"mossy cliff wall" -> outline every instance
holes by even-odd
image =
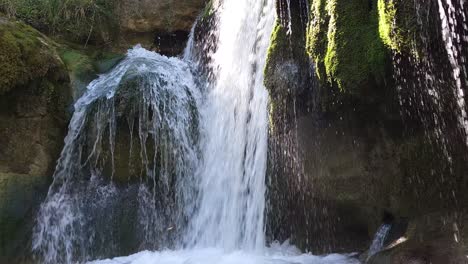
[[[69,1],[49,0],[1,0],[0,5],[0,11],[10,16],[21,20],[43,32],[66,40],[84,45],[102,46],[123,52],[127,49],[137,44],[141,44],[148,49],[152,48],[168,55],[177,55],[182,51],[192,25],[205,6],[207,1],[203,0],[178,1],[172,0],[155,1],[151,0],[73,0]]]
[[[28,239],[32,225],[34,212],[46,192],[53,173],[54,167],[62,146],[70,111],[71,97],[71,90],[68,74],[64,64],[55,49],[55,44],[42,34],[23,23],[11,21],[0,16],[0,160],[0,262],[13,263],[8,258],[14,254],[18,256],[25,255],[29,250]]]
[[[381,82],[384,76],[387,51],[378,35],[378,14],[376,6],[377,2],[373,0],[347,1],[334,0],[330,1],[312,1],[311,14],[311,22],[309,26],[307,37],[307,52],[316,64],[317,76],[321,81],[325,81],[337,86],[342,90],[349,89],[345,92],[358,93],[361,85],[368,85],[369,81]]]
[[[266,71],[265,84],[270,94],[270,164],[269,168],[271,216],[267,228],[271,239],[286,239],[291,233],[295,244],[314,252],[365,251],[378,227],[385,220],[392,219],[404,231],[408,223],[415,232],[407,231],[412,246],[426,226],[429,230],[425,241],[439,237],[438,231],[456,223],[460,230],[461,222],[455,222],[453,215],[463,215],[462,209],[468,200],[462,190],[467,188],[467,150],[456,123],[455,101],[450,92],[453,87],[452,74],[442,37],[437,1],[355,0],[309,0],[309,17],[305,22],[300,20],[306,2],[299,0],[291,0],[292,34],[287,35],[288,16],[278,15],[277,27],[273,34]],[[428,92],[430,87],[440,87],[441,104],[437,106],[431,99]],[[434,136],[440,127],[434,117],[443,122],[444,140]],[[427,72],[434,73],[435,83],[426,83],[424,76]],[[452,162],[443,157],[444,149],[453,157]],[[286,1],[279,1],[279,7],[284,9]],[[445,243],[440,248],[446,248],[452,245]]]

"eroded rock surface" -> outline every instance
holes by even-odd
[[[51,180],[57,158],[61,150],[69,116],[71,99],[70,82],[65,66],[55,50],[53,42],[43,35],[25,24],[8,20],[0,17],[0,147],[0,263],[12,253],[20,251],[28,250],[28,238],[33,220],[34,211],[47,191],[48,184]]]

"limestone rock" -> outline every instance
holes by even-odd
[[[143,32],[166,31],[175,31],[180,30],[185,31],[189,31],[196,18],[205,5],[205,0],[190,0],[186,1],[170,0],[120,0],[120,20],[121,26],[124,31]]]
[[[71,103],[70,82],[66,68],[55,50],[53,42],[32,28],[22,23],[0,18],[0,160],[0,262],[14,251],[18,254],[17,249],[24,250],[28,248],[27,243],[31,225],[33,220],[32,214],[47,190],[47,185],[51,180],[55,164],[61,150],[69,116],[67,110]]]
[[[153,48],[165,54],[172,55],[179,53],[184,47],[174,47],[181,43],[185,43],[191,28],[205,6],[207,0],[188,0],[184,1],[176,0],[119,0],[118,5],[118,13],[121,32],[121,43],[125,46],[134,45],[140,43],[146,48]]]

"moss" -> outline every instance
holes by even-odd
[[[64,49],[60,52],[60,56],[64,62],[68,69],[71,74],[72,75],[78,78],[88,78],[89,75],[95,75],[93,64],[91,59],[85,54],[77,50],[69,49]]]
[[[20,85],[24,85],[32,80],[36,78],[44,77],[48,73],[51,68],[57,67],[58,62],[54,55],[54,49],[48,44],[49,40],[38,32],[30,27],[18,22],[13,22],[3,19],[3,21],[0,20],[0,77],[0,95],[8,92],[15,87]]]
[[[74,92],[75,92],[74,96],[76,100],[85,91],[86,87],[92,80],[96,79],[98,75],[109,71],[126,56],[117,53],[100,51],[90,46],[85,49],[72,44],[67,43],[58,45],[59,54],[65,64],[72,82]]]
[[[408,52],[417,55],[418,51],[416,39],[416,35],[418,34],[418,25],[416,16],[416,12],[413,1],[405,0],[378,0],[379,26],[379,33],[381,38],[386,45],[394,51],[399,53]]]
[[[281,53],[288,49],[289,44],[287,40],[286,29],[283,28],[281,24],[277,21],[273,30],[267,54],[267,58],[265,72],[265,77],[266,87],[269,87],[268,80],[270,79],[269,76],[272,76],[273,72],[273,68],[277,65],[275,61],[279,57],[283,57]]]
[[[351,1],[333,0],[326,2],[322,0],[313,0],[311,7],[311,23],[308,30],[307,45],[308,54],[316,64],[316,72],[319,79],[337,85],[341,91],[352,93],[358,93],[361,86],[368,83],[371,78],[379,82],[384,76],[387,54],[386,49],[379,36],[378,27],[378,15],[375,0],[369,5],[369,0],[355,0]]]
[[[297,84],[302,82],[294,77],[304,77],[308,73],[309,63],[305,49],[305,40],[301,34],[302,30],[299,26],[293,23],[292,34],[288,35],[288,29],[277,20],[270,40],[270,45],[268,50],[265,70],[265,85],[269,90],[272,95],[278,92],[289,92],[292,90],[298,89]],[[300,72],[300,76],[289,76],[292,77],[286,80],[280,75],[285,72],[282,70],[290,70],[291,67]],[[280,82],[284,83],[282,87],[278,87]]]
[[[20,67],[21,67],[20,62],[20,50],[14,41],[11,33],[7,32],[2,32],[0,36],[0,76],[3,76],[0,79],[0,95],[5,93],[12,89],[16,82],[21,76]]]
[[[107,41],[113,31],[118,30],[118,24],[114,12],[116,4],[114,0],[70,0],[66,1],[58,0],[1,0],[0,5],[0,10],[12,17],[18,18],[40,30],[56,35],[64,36],[69,39],[83,43],[87,43],[90,41],[102,40]]]
[[[122,54],[110,52],[96,52],[93,54],[94,62],[94,69],[99,73],[104,73],[109,71],[110,70],[122,60],[126,57]]]
[[[324,65],[325,56],[327,48],[327,37],[328,25],[330,18],[326,9],[326,4],[324,0],[316,0],[312,3],[311,10],[312,19],[308,29],[307,40],[307,50],[309,57],[311,57],[316,64],[316,73],[319,80],[326,80],[327,77],[326,72]]]
[[[213,4],[213,0],[210,0],[206,5],[204,10],[203,11],[201,18],[202,20],[206,20],[210,18],[214,15],[215,11],[214,5]]]

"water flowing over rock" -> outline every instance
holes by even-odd
[[[368,253],[369,257],[373,256],[384,248],[384,244],[387,237],[389,233],[391,228],[391,224],[383,224],[378,230],[375,235]]]
[[[0,11],[10,18],[0,17],[0,263],[187,264],[277,263],[296,264],[468,263],[468,176],[468,0],[147,0],[76,0],[72,1],[0,0]],[[27,25],[9,19],[20,19],[54,37],[55,42]]]
[[[63,150],[54,175],[54,181],[38,215],[34,233],[33,248],[45,263],[71,263],[77,261],[85,261],[92,257],[105,256],[132,250],[141,246],[148,248],[169,247],[191,214],[194,195],[189,185],[193,182],[193,171],[198,160],[198,105],[200,101],[200,91],[188,65],[175,58],[167,58],[137,47],[129,51],[128,56],[113,70],[91,83],[86,93],[75,103],[75,112],[71,121]],[[133,185],[119,186],[115,183],[116,177],[136,178]],[[129,168],[123,173],[119,171],[123,165]],[[119,179],[125,183],[126,178]],[[118,140],[126,138],[124,142]]]
[[[217,50],[211,55],[214,82],[208,86],[207,103],[202,110],[202,130],[205,134],[202,140],[203,154],[203,163],[200,169],[200,207],[193,220],[189,245],[197,247],[222,247],[226,249],[237,249],[258,250],[264,248],[263,213],[265,206],[265,183],[267,140],[267,94],[263,84],[263,71],[267,49],[275,16],[273,1],[225,1],[217,13],[219,21],[215,33],[218,37]]]
[[[399,233],[407,236],[407,246],[396,247],[391,255],[394,262],[402,255],[418,252],[417,260],[434,258],[434,262],[461,258],[460,250],[465,249],[464,240],[467,198],[466,194],[468,150],[466,146],[466,77],[467,1],[402,1],[396,0],[356,1],[330,1],[310,0],[310,14],[308,30],[297,33],[294,29],[300,29],[299,17],[303,12],[292,8],[292,33],[288,38],[288,16],[283,16],[274,33],[265,79],[271,98],[271,127],[270,160],[273,217],[269,219],[271,236],[284,238],[290,235],[294,244],[316,251],[329,252],[333,249],[365,251],[387,212],[402,222],[409,222],[409,226]],[[310,77],[300,89],[294,89],[295,83],[278,73],[288,64],[295,65],[296,71],[310,72]],[[300,60],[305,49],[311,61]],[[300,6],[298,1],[291,1],[291,7]],[[435,246],[438,242],[443,246],[439,249]],[[310,237],[324,238],[319,240]]]
[[[47,199],[42,205],[34,231],[33,249],[44,263],[71,263],[132,253],[142,249],[160,251],[139,253],[128,257],[92,262],[97,263],[144,263],[153,261],[183,263],[223,263],[242,259],[254,263],[269,263],[279,261],[286,263],[358,263],[344,254],[321,257],[300,253],[293,245],[273,243],[268,249],[265,238],[266,180],[268,129],[268,95],[263,83],[263,72],[275,16],[273,1],[225,0],[215,12],[212,33],[217,44],[200,50],[192,38],[184,57],[197,61],[184,61],[174,58],[167,58],[137,47],[129,51],[128,56],[110,72],[101,76],[90,84],[87,91],[75,104],[75,111]],[[120,171],[123,161],[130,165],[121,176]],[[122,135],[130,139],[119,146]],[[202,65],[201,57],[207,58],[208,65]],[[128,182],[122,181],[124,175],[128,176]],[[140,154],[134,159],[134,151]]]

